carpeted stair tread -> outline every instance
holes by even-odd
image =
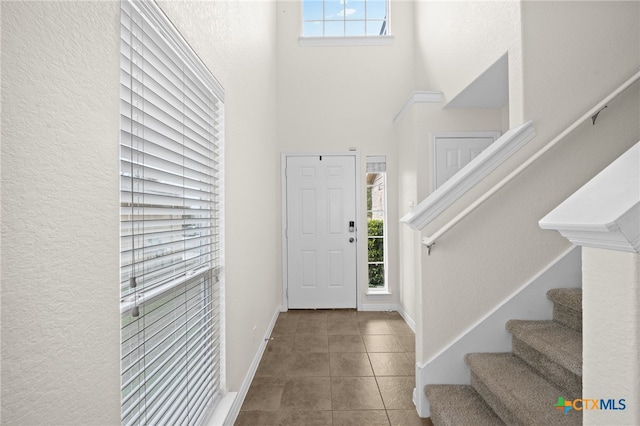
[[[505,425],[500,419],[486,404],[472,387],[467,385],[429,385],[424,388],[431,407],[431,412],[430,416],[434,426],[459,426],[463,425],[484,426],[494,426]]]
[[[574,310],[582,312],[582,288],[558,288],[556,289],[551,289],[547,291],[547,295],[548,299],[557,304],[559,304]]]
[[[510,333],[537,351],[545,355],[552,361],[556,363],[578,376],[582,377],[582,336],[580,332],[563,326],[553,321],[539,321],[511,320],[507,322],[506,328]]]
[[[566,415],[560,410],[555,410],[554,405],[560,396],[564,396],[563,390],[549,382],[537,373],[518,357],[510,353],[474,353],[465,355],[465,361],[472,371],[472,386],[504,422],[511,425],[580,425],[582,421],[581,412],[573,410]]]
[[[579,288],[567,288],[565,289],[552,289],[547,292],[547,298],[553,302],[553,320],[568,327],[581,332],[582,330],[582,290]]]

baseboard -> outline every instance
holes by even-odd
[[[511,319],[536,320],[551,319],[553,305],[546,297],[546,293],[549,289],[563,287],[581,287],[582,282],[581,269],[581,249],[574,246],[566,251],[534,277],[467,330],[456,338],[446,347],[422,364],[416,364],[416,388],[414,392],[414,402],[420,417],[429,417],[430,413],[429,403],[424,392],[425,386],[429,384],[469,384],[470,376],[468,368],[464,362],[465,353],[484,352],[511,352],[511,336],[505,329],[506,322]]]
[[[392,311],[398,311],[398,305],[396,304],[364,304],[363,303],[361,311],[378,311],[382,312],[387,311],[391,312]]]
[[[272,332],[282,307],[278,306],[265,333],[265,335],[259,348],[247,373],[240,389],[236,394],[225,420],[222,424],[217,424],[209,423],[209,426],[233,425],[235,423],[254,377],[263,355]]]
[[[397,310],[399,314],[400,314],[407,324],[412,330],[415,334],[416,330],[416,324],[414,320],[409,315],[401,305],[398,305],[398,309]]]

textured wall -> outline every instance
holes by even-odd
[[[509,82],[509,117],[513,127],[523,123],[522,106],[522,72],[521,1],[440,1],[418,0],[415,7],[416,31],[416,52],[415,67],[417,88],[424,90],[439,90],[444,92],[446,100],[450,101],[456,96],[504,54],[508,52]]]
[[[119,327],[119,181],[118,170],[119,106],[119,2],[28,2],[2,2],[2,423],[15,424],[120,424]],[[276,109],[275,2],[159,2],[180,31],[226,89],[227,315],[227,380],[230,391],[239,389],[279,301],[279,200],[279,156],[275,147]]]
[[[403,216],[428,195],[431,191],[433,152],[433,133],[480,131],[501,131],[501,111],[496,109],[442,109],[442,104],[413,104],[410,112],[396,125],[394,138],[397,144],[400,179],[398,190],[400,201],[397,206],[399,217]],[[399,256],[401,261],[400,278],[400,298],[405,310],[416,320],[418,330],[424,326],[417,319],[424,314],[418,304],[422,288],[416,288],[421,281],[421,256],[423,249],[419,233],[404,225],[400,225]]]
[[[2,312],[1,317],[2,371],[2,424],[118,424],[120,417],[119,342],[119,187],[118,168],[119,108],[119,4],[115,2],[2,2]]]
[[[614,399],[620,409],[619,399],[626,399],[626,408],[622,410],[584,410],[583,415],[585,425],[623,425],[640,424],[640,410],[637,403],[640,399],[640,254],[584,247],[583,255],[583,398],[596,399]]]

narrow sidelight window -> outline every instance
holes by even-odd
[[[366,175],[367,193],[368,244],[368,275],[369,291],[387,291],[387,263],[386,248],[387,244],[386,234],[386,157],[367,157],[367,171]]]

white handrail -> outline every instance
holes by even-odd
[[[606,107],[608,103],[619,95],[640,79],[640,70],[592,108],[537,152],[509,174],[461,212],[441,227],[433,234],[430,236],[423,238],[422,242],[429,248],[429,253],[436,240],[458,224],[462,220],[486,201],[502,188],[545,154],[586,120],[595,116]]]

